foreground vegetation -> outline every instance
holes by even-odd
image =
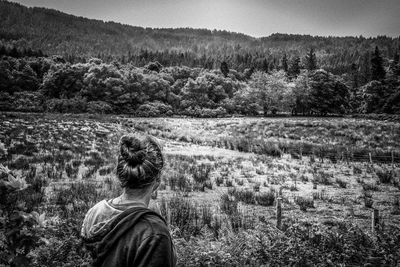
[[[206,120],[184,119],[134,119],[112,116],[13,114],[2,114],[0,132],[1,181],[0,248],[0,264],[22,266],[84,266],[89,264],[90,258],[82,246],[79,237],[80,226],[85,212],[99,200],[116,196],[120,190],[114,176],[116,147],[120,136],[133,130],[145,132],[157,136],[164,147],[167,163],[163,173],[158,198],[152,201],[151,206],[165,217],[172,231],[180,266],[257,266],[264,265],[327,266],[382,265],[395,266],[400,263],[400,172],[396,158],[378,158],[336,157],[317,153],[317,147],[326,144],[339,149],[344,145],[368,152],[378,150],[399,153],[399,124],[349,119],[224,119]],[[286,150],[282,144],[290,142],[307,142],[313,148],[307,153],[296,153],[292,150]],[[275,207],[278,197],[282,199],[282,226],[277,228]],[[371,213],[373,209],[379,210],[380,222],[371,230]],[[258,140],[258,145],[267,144],[263,149],[253,145]]]

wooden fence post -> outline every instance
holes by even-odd
[[[277,223],[276,225],[278,229],[281,229],[282,210],[281,203],[282,198],[280,197],[277,198],[276,211]]]
[[[373,209],[372,214],[372,221],[371,228],[372,226],[372,230],[374,233],[377,228],[379,224],[379,210],[377,209]]]

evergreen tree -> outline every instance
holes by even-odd
[[[361,85],[364,85],[370,81],[371,81],[371,63],[370,54],[371,53],[367,52],[363,55],[359,68],[359,71],[361,75]]]
[[[7,53],[7,51],[4,45],[1,45],[0,48],[0,56],[8,54]]]
[[[268,61],[265,57],[262,63],[262,70],[267,73],[269,72],[269,66]]]
[[[400,57],[398,52],[397,50],[393,57],[393,60],[391,65],[391,69],[394,75],[396,76],[400,76]]]
[[[288,62],[286,52],[283,56],[282,61],[282,68],[287,74],[288,70]]]
[[[357,64],[353,63],[352,62],[351,69],[352,85],[352,89],[355,90],[359,87],[359,76]]]
[[[371,59],[371,76],[372,80],[383,81],[385,78],[386,73],[383,65],[383,59],[380,53],[380,51],[378,47],[376,45],[375,51]]]
[[[288,71],[288,75],[293,78],[294,77],[298,77],[296,76],[300,74],[300,58],[299,56],[295,56],[292,60]]]
[[[20,56],[19,52],[15,46],[10,50],[9,55],[9,56],[17,58]]]
[[[274,61],[270,61],[269,66],[269,70],[272,71],[276,68],[275,67]]]
[[[220,69],[224,76],[227,77],[227,76],[229,72],[228,64],[224,61],[222,63],[221,61]]]
[[[312,47],[306,56],[306,68],[311,71],[316,69],[317,67],[317,62],[315,53],[313,48]]]

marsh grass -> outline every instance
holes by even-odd
[[[301,211],[306,212],[308,208],[315,208],[314,204],[314,200],[313,198],[309,198],[298,196],[294,199],[295,202],[299,207]]]

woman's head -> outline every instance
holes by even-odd
[[[120,152],[118,157],[117,170],[117,175],[123,188],[136,189],[146,188],[147,187],[160,179],[160,174],[164,164],[164,158],[159,144],[155,139],[147,135],[134,134],[130,134],[122,137],[120,141]]]

